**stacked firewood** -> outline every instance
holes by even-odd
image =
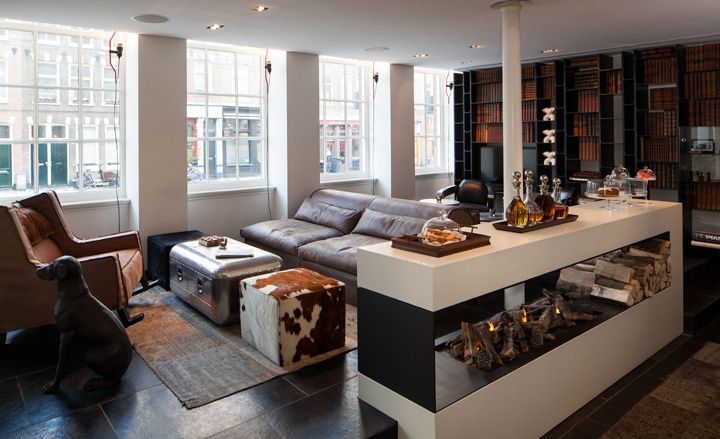
[[[594,319],[592,314],[573,310],[569,301],[561,294],[556,294],[543,289],[543,297],[532,303],[499,313],[488,319],[474,324],[462,321],[460,335],[445,344],[453,355],[467,364],[487,371],[498,365],[502,365],[513,360],[521,353],[525,353],[531,348],[537,348],[543,345],[546,340],[556,339],[549,331],[554,328],[574,326],[576,321]]]
[[[584,298],[592,296],[631,306],[651,296],[671,285],[671,254],[670,241],[662,239],[652,238],[627,247],[561,270],[556,289],[573,298]]]

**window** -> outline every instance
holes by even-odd
[[[7,41],[0,41],[0,83],[7,91],[7,105],[0,105],[0,157],[0,199],[16,199],[51,188],[59,193],[64,202],[114,198],[118,171],[122,169],[123,147],[122,131],[119,123],[121,107],[94,105],[94,97],[114,95],[115,81],[105,82],[104,70],[107,59],[107,41],[111,33],[80,29],[62,29],[48,25],[36,25],[32,23],[0,21],[0,35],[7,36]],[[118,126],[119,139],[116,150],[115,139],[104,137],[107,127]],[[121,82],[117,100],[122,104]],[[49,27],[58,32],[48,34]],[[4,95],[0,87],[0,102]]]
[[[447,109],[447,98],[445,92],[445,72],[440,72],[416,69],[414,77],[415,163],[416,173],[425,173],[447,171],[447,138],[448,132],[446,119]]]
[[[366,176],[368,167],[369,118],[368,91],[371,75],[368,63],[324,58],[320,62],[320,168],[321,178],[328,180],[352,178]]]
[[[0,58],[0,84],[8,84],[8,64],[6,60]],[[7,103],[8,101],[9,92],[7,87],[0,87],[0,102]]]
[[[103,79],[102,88],[110,91],[106,91],[102,93],[103,98],[102,105],[111,106],[115,104],[115,94],[114,90],[115,84],[115,73],[110,66],[104,66],[103,69]]]
[[[187,178],[190,190],[194,191],[247,186],[262,184],[264,175],[263,164],[265,160],[263,122],[265,115],[265,99],[262,82],[262,56],[258,50],[222,45],[215,45],[189,42],[187,53],[187,142],[186,146],[187,164]]]

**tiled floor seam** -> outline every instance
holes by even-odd
[[[110,420],[108,416],[104,410],[102,406],[102,404],[98,404],[98,406],[107,422],[116,438],[120,439],[120,436],[116,430],[115,427]]]

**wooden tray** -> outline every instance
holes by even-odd
[[[536,224],[537,225],[523,227],[521,228],[516,227],[508,226],[506,221],[497,222],[492,224],[495,229],[505,231],[517,233],[525,233],[540,229],[542,229],[562,224],[577,221],[578,215],[569,214],[566,218],[562,219],[545,222]]]
[[[415,235],[407,235],[391,239],[391,247],[435,257],[440,257],[488,245],[490,244],[490,236],[473,233],[465,233],[466,239],[463,241],[440,246],[434,246],[422,243],[420,238]]]

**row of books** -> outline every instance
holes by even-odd
[[[664,88],[650,89],[650,110],[660,110],[675,109],[677,100],[677,91],[676,87],[666,87]]]
[[[687,103],[688,126],[720,126],[720,99],[705,99],[701,100],[692,100]]]
[[[693,232],[692,239],[695,241],[707,242],[712,243],[720,244],[720,232],[697,231]]]
[[[589,57],[581,58],[575,58],[570,60],[569,63],[570,67],[598,67],[598,58],[594,56]]]
[[[536,85],[535,80],[522,80],[522,100],[532,100],[536,99]]]
[[[593,70],[590,71],[579,71],[574,73],[573,76],[574,83],[573,87],[576,89],[598,88],[598,72]]]
[[[639,50],[637,52],[638,56],[643,59],[662,58],[671,56],[675,56],[675,47],[661,47],[659,48],[655,48]]]
[[[541,64],[539,70],[540,75],[543,76],[554,76],[555,74],[555,64],[551,62],[549,63]]]
[[[613,94],[622,94],[622,70],[612,70],[614,71],[604,72],[606,88],[604,93]]]
[[[714,71],[705,71],[703,72],[689,72],[684,75],[684,98],[711,98],[718,97],[718,74]]]
[[[551,99],[556,96],[555,79],[554,77],[545,77],[541,79],[541,93],[539,93],[541,98]]]
[[[639,143],[640,155],[639,159],[642,161],[663,162],[676,162],[678,159],[677,137],[641,137]]]
[[[687,207],[694,209],[714,211],[720,211],[720,182],[690,182],[686,187],[684,203]]]
[[[598,179],[602,178],[602,176],[600,172],[592,171],[588,171],[580,170],[582,171],[573,172],[572,177],[582,179]]]
[[[645,114],[645,134],[653,136],[676,136],[677,132],[677,123],[676,110],[667,110],[662,112],[651,112]]]
[[[503,97],[502,96],[502,83],[491,83],[487,84],[481,84],[473,86],[475,90],[474,102],[501,102]]]
[[[481,123],[502,123],[502,114],[503,110],[502,103],[488,103],[486,104],[480,104],[476,105],[475,121]]]
[[[522,139],[523,143],[535,143],[535,123],[522,123]]]
[[[502,125],[477,125],[475,128],[475,142],[486,143],[503,143],[503,129]]]
[[[529,64],[525,65],[522,65],[522,78],[525,79],[530,79],[535,77],[535,73],[534,64]]]
[[[522,103],[522,122],[534,122],[536,119],[536,113],[537,115],[535,101],[527,101]]]
[[[661,163],[653,162],[648,164],[649,168],[655,171],[657,180],[649,182],[650,187],[661,189],[677,189],[678,185],[678,176],[679,174],[677,165],[673,163]]]
[[[599,132],[598,114],[574,114],[572,117],[572,136],[597,136]]]
[[[675,83],[677,78],[676,74],[675,57],[665,58],[646,59],[641,61],[642,65],[643,79],[645,84],[660,84]]]
[[[710,70],[720,69],[720,44],[710,44],[686,47],[685,52],[685,70],[689,72],[693,71]]]
[[[481,70],[473,71],[473,82],[480,83],[498,82],[502,82],[502,72],[501,68],[494,68],[490,69],[485,69]]]
[[[586,113],[599,112],[599,95],[595,92],[591,90],[583,90],[578,92],[578,104],[577,111],[580,112]]]
[[[589,137],[585,138],[579,138],[579,158],[582,160],[600,160],[600,150],[598,140],[598,138]]]

